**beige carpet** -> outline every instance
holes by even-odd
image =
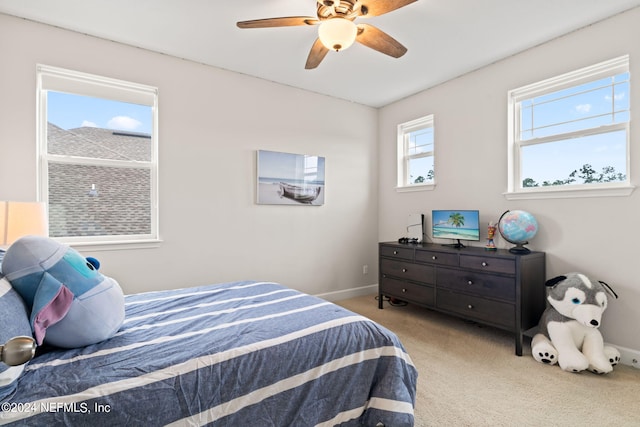
[[[640,426],[640,369],[618,364],[610,374],[598,375],[589,372],[575,373],[564,372],[557,365],[549,366],[537,362],[531,357],[529,344],[525,345],[522,358],[515,356],[512,334],[494,328],[482,326],[416,306],[393,307],[386,303],[383,310],[378,310],[375,295],[340,301],[338,304],[376,321],[396,333],[403,343],[419,372],[415,417],[417,426],[598,426]]]

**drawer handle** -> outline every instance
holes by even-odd
[[[406,270],[408,269],[404,268],[403,267],[402,272],[406,273],[408,271]]]
[[[473,305],[469,304],[467,307],[469,308],[467,309],[473,309],[474,308]]]
[[[395,255],[399,254],[398,253],[398,251],[394,250],[393,253]]]
[[[469,285],[473,285],[474,284],[473,281],[470,280],[466,283]]]
[[[487,267],[488,265],[488,263],[487,262],[483,262],[480,264],[484,267]]]
[[[433,255],[435,256],[432,256],[432,260],[437,260],[437,256]]]
[[[403,293],[406,293],[406,289],[404,287],[402,290]]]

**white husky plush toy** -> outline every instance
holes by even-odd
[[[539,362],[553,365],[557,362],[564,371],[579,372],[587,369],[595,373],[602,374],[611,372],[620,359],[620,352],[613,347],[604,345],[603,337],[598,329],[601,323],[602,314],[607,306],[607,293],[617,298],[616,294],[606,283],[592,280],[580,273],[570,273],[566,275],[556,277],[547,281],[547,307],[540,319],[538,332],[534,337],[531,344],[533,358]]]

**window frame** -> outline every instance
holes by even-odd
[[[435,121],[434,114],[430,114],[401,124],[397,125],[397,174],[396,191],[403,192],[433,190],[436,184],[435,173],[433,180],[427,183],[421,184],[410,184],[408,177],[410,160],[432,156],[434,160],[434,172],[435,170],[435,149],[436,145],[435,136]],[[408,135],[413,132],[429,128],[434,129],[433,150],[414,154],[408,154]]]
[[[610,124],[552,135],[532,138],[525,140],[520,140],[520,106],[522,101],[552,93],[623,73],[629,73],[629,55],[624,55],[606,61],[508,91],[508,179],[507,192],[502,194],[509,200],[549,198],[588,197],[609,196],[629,196],[635,188],[631,183],[630,140],[630,120],[625,123]],[[529,187],[522,187],[521,166],[521,148],[537,144],[553,143],[574,138],[615,132],[625,129],[626,137],[626,180],[617,182],[588,184],[578,184],[551,186]]]
[[[123,249],[140,248],[157,246],[160,241],[159,227],[158,176],[158,88],[150,86],[37,63],[36,71],[37,81],[37,118],[36,122],[37,140],[37,186],[37,199],[48,204],[49,196],[49,162],[82,165],[121,167],[130,167],[150,170],[150,234],[122,235],[81,236],[55,237],[56,240],[75,246],[90,246],[94,249]],[[48,153],[47,116],[47,91],[60,92],[150,106],[152,111],[151,156],[150,161],[127,161],[80,157]]]

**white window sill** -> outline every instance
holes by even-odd
[[[148,249],[160,247],[162,240],[158,239],[154,240],[124,241],[116,241],[110,242],[106,241],[86,242],[64,242],[63,240],[59,240],[60,242],[68,245],[81,252],[98,251],[124,250],[139,249]]]
[[[524,190],[502,193],[507,200],[547,199],[572,198],[597,197],[622,197],[631,195],[635,188],[633,185],[617,186],[608,186],[601,184],[596,188],[592,187],[584,188],[572,188],[559,186],[557,187],[539,187],[529,190]]]
[[[418,184],[416,185],[407,186],[395,187],[397,193],[406,192],[427,191],[431,191],[435,189],[435,184]]]

